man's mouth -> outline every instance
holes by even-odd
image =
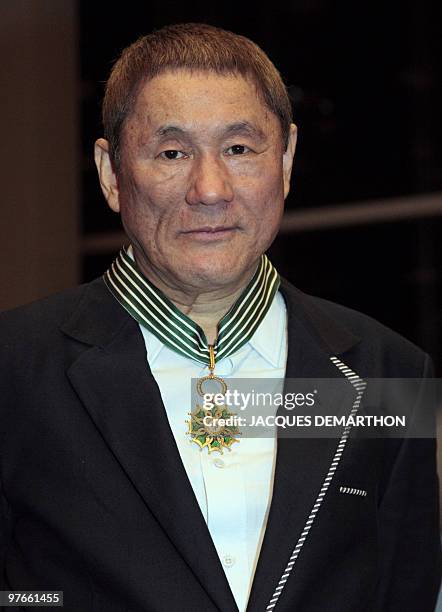
[[[221,239],[224,238],[229,237],[232,233],[238,229],[236,226],[203,226],[190,230],[182,232],[189,237],[208,241]]]

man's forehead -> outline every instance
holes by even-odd
[[[238,74],[219,74],[212,71],[194,72],[187,70],[168,70],[143,84],[138,93],[132,115],[132,121],[150,129],[156,137],[181,136],[186,132],[190,132],[199,125],[204,125],[217,132],[225,132],[232,135],[240,133],[263,137],[266,130],[265,125],[276,118],[261,100],[252,81]]]

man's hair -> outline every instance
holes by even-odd
[[[286,88],[278,71],[268,57],[254,42],[243,36],[212,26],[204,24],[186,23],[166,26],[141,38],[125,49],[114,65],[106,85],[102,113],[104,134],[110,145],[110,155],[113,165],[118,169],[120,161],[121,136],[125,121],[132,111],[138,94],[142,86],[152,78],[168,70],[210,71],[220,74],[238,74],[252,81],[262,102],[279,118],[284,146],[287,146],[292,114],[291,104]]]

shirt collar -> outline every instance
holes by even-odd
[[[285,332],[286,326],[286,309],[284,299],[278,290],[268,312],[250,340],[247,344],[259,353],[272,366],[277,367],[280,362],[281,352],[283,349],[286,336]]]

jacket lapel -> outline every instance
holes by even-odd
[[[64,333],[94,346],[84,351],[70,367],[67,374],[76,392],[105,441],[138,492],[172,541],[216,606],[224,612],[236,611],[237,608],[208,530],[179,455],[157,385],[148,367],[144,342],[137,323],[119,306],[105,287],[102,280],[91,283],[83,302],[63,328]]]

